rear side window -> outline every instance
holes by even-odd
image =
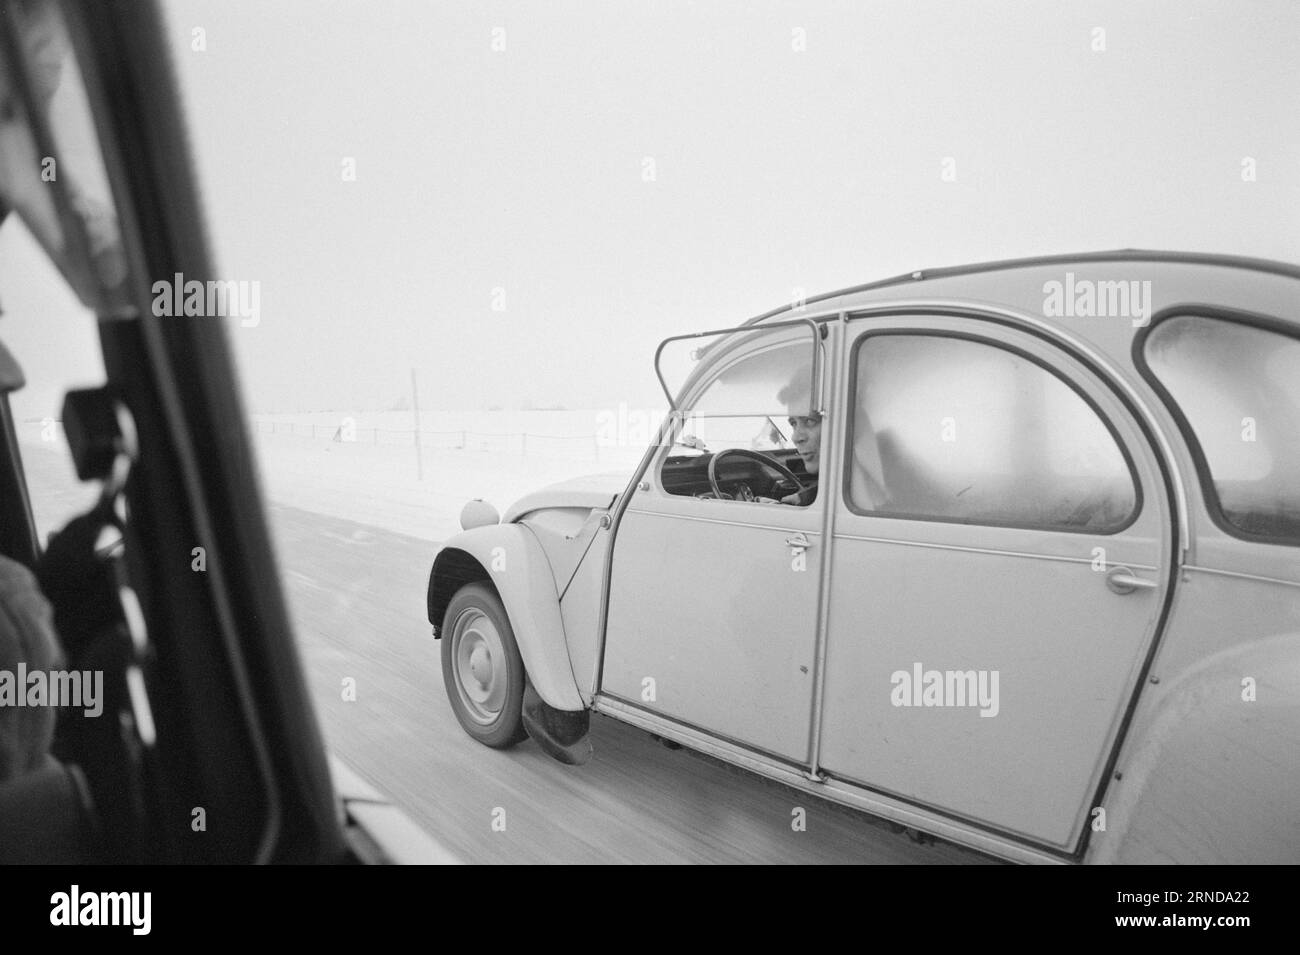
[[[935,334],[867,334],[857,346],[845,496],[858,512],[931,520],[1113,534],[1131,522],[1139,507],[1139,494],[1125,453],[1093,406],[1055,374],[1021,354],[981,341]]]
[[[1190,431],[1207,499],[1225,529],[1246,537],[1293,544],[1300,543],[1300,340],[1259,326],[1199,315],[1177,315],[1155,324],[1144,343],[1144,359]]]

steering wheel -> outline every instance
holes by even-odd
[[[709,483],[715,496],[721,498],[723,494],[717,479],[718,461],[727,456],[739,456],[755,461],[778,472],[779,476],[793,483],[799,492],[805,490],[805,485],[797,476],[778,460],[760,452],[742,448],[723,449],[713,455],[709,462],[707,472]],[[737,499],[746,500],[755,500],[750,490],[748,497],[742,497],[737,493]]]

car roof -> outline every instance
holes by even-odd
[[[753,325],[779,317],[789,317],[805,312],[808,306],[817,306],[817,311],[850,310],[858,306],[897,296],[890,293],[910,286],[909,296],[924,297],[939,292],[946,298],[959,286],[948,280],[1020,271],[1115,265],[1124,267],[1127,279],[1135,266],[1158,266],[1166,274],[1179,271],[1204,273],[1208,269],[1228,269],[1300,282],[1300,265],[1267,259],[1212,253],[1183,252],[1162,250],[1118,249],[988,261],[974,264],[917,270],[814,296],[803,301],[803,310],[788,304],[749,319],[744,325]],[[990,283],[979,283],[986,290]]]

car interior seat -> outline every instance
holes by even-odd
[[[882,510],[891,496],[885,484],[884,467],[879,440],[865,408],[859,407],[854,409],[851,442],[853,464],[850,477],[850,489],[851,499],[858,508],[865,510]]]
[[[0,864],[88,864],[100,861],[95,850],[98,840],[97,822],[89,790],[84,775],[76,765],[63,763],[48,755],[40,767],[0,784]]]

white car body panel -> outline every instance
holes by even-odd
[[[798,508],[653,495],[640,493],[624,515],[615,547],[618,571],[611,588],[602,689],[610,694],[798,763],[808,758],[818,596],[817,571],[792,573],[792,549],[785,541],[802,530],[818,550],[821,508]]]
[[[520,523],[477,527],[450,538],[436,556],[433,574],[437,576],[439,563],[457,551],[467,554],[482,567],[499,594],[509,617],[526,671],[539,696],[556,709],[575,711],[584,709],[585,705],[572,672],[553,572],[544,550],[531,530]]]
[[[509,507],[502,517],[502,523],[512,523],[532,512],[552,508],[608,509],[617,496],[626,488],[629,476],[627,472],[608,472],[600,474],[587,475],[556,483],[524,496]]]

